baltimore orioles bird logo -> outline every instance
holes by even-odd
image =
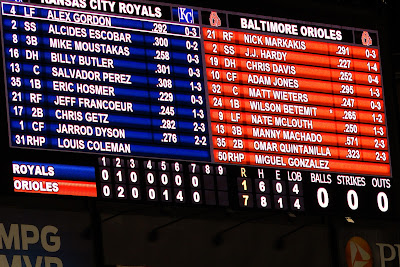
[[[221,19],[220,19],[215,11],[212,11],[209,18],[210,24],[212,26],[217,27],[221,26]]]
[[[363,31],[361,38],[362,42],[363,45],[368,46],[372,45],[372,39],[367,31]]]

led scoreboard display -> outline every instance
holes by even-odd
[[[327,213],[390,215],[392,179],[378,35],[377,31],[304,22],[152,2],[35,0],[26,2],[1,1],[4,74],[10,153],[9,163],[15,192],[86,196],[104,200],[198,206],[215,206],[254,210],[272,209],[319,214]]]

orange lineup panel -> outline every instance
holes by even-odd
[[[281,96],[282,100],[302,103],[317,104],[321,103],[320,99],[325,99],[321,102],[332,102],[331,98],[334,97],[330,94],[327,94],[303,91],[299,91],[290,89],[284,89],[258,86],[254,87],[230,83],[223,83],[210,81],[208,84],[208,88],[209,94],[214,94],[250,98],[280,100],[274,94]],[[333,93],[339,95],[338,100],[341,96],[366,97],[365,101],[369,100],[368,98],[373,99],[383,99],[382,88],[359,85],[352,85],[335,83],[332,85]],[[364,100],[357,99],[357,101],[364,101]],[[383,106],[383,101],[380,102]],[[369,105],[364,103],[367,107]]]
[[[97,196],[96,183],[94,182],[75,181],[63,180],[43,179],[37,178],[13,177],[14,181],[18,180],[32,182],[37,182],[43,186],[48,182],[53,183],[57,183],[59,191],[55,192],[43,191],[28,190],[24,190],[20,189],[21,190],[14,189],[15,192],[37,193],[46,194],[67,195],[76,196],[80,196],[95,197]]]
[[[390,172],[386,126],[382,89],[382,81],[379,54],[376,48],[298,39],[209,28],[203,28],[205,48],[211,123],[211,131],[213,135],[214,157],[217,162],[291,168],[320,171],[344,172],[362,174],[389,176]]]
[[[256,166],[263,166],[301,169],[306,170],[339,172],[368,175],[390,176],[390,165],[387,163],[359,162],[355,163],[354,161],[348,160],[342,160],[318,158],[293,156],[268,154],[262,153],[241,152],[221,150],[214,150],[214,155],[216,162],[225,163],[246,164]]]
[[[287,50],[298,51],[321,54],[332,55],[343,57],[349,57],[379,61],[379,55],[378,50],[374,48],[357,46],[342,44],[336,44],[324,42],[290,38],[259,34],[225,30],[212,28],[203,28],[203,32],[204,40],[223,42],[227,42],[229,44],[237,44],[275,48]],[[227,33],[231,32],[232,38],[227,37]]]

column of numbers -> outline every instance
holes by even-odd
[[[303,190],[302,177],[300,172],[287,172],[288,177],[284,179],[280,172],[273,177],[273,173],[267,174],[268,170],[258,168],[242,167],[240,170],[240,176],[236,178],[237,192],[239,207],[244,208],[274,209],[281,210],[305,211],[304,205]]]
[[[40,39],[37,32],[38,26],[36,22],[25,19],[24,20],[3,14],[4,44],[5,42],[6,67],[8,75],[7,79],[8,87],[11,121],[11,128],[17,132],[12,136],[14,144],[24,146],[44,146],[46,142],[46,138],[42,134],[46,130],[45,117],[45,111],[42,106],[45,100],[43,92],[41,76],[41,66],[37,63],[41,60],[38,48],[40,44]],[[16,6],[9,6],[9,15],[14,15],[18,14]]]

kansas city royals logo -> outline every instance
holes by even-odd
[[[182,7],[178,7],[178,14],[179,22],[190,23],[194,24],[194,18],[193,9],[186,8]]]

